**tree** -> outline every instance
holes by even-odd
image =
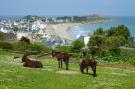
[[[125,44],[127,44],[133,42],[133,37],[131,37],[128,27],[127,27],[124,25],[120,25],[117,27],[112,27],[107,31],[106,32],[106,33],[108,37],[113,36],[118,36],[118,37],[123,39],[123,44],[121,46]],[[121,40],[122,39],[118,40],[121,41]]]
[[[104,35],[105,33],[103,29],[104,28],[98,28],[94,33],[94,35]]]
[[[84,47],[84,42],[79,40],[77,40],[73,42],[72,45],[72,49],[71,47],[72,52],[79,53],[77,52],[81,52],[79,51],[83,48],[81,47]]]
[[[92,49],[96,47],[96,48],[99,50],[95,52],[99,52],[95,54],[99,54],[101,56],[105,56],[106,50],[107,52],[107,47],[106,40],[107,38],[103,35],[93,35],[90,39],[88,43],[88,47],[89,47],[92,53],[93,53],[92,50],[94,51],[96,51]]]
[[[15,35],[19,29],[18,27],[13,25],[12,28],[12,30],[14,31]]]
[[[120,49],[118,48],[124,44],[123,41],[124,43],[124,38],[120,36],[110,36],[112,37],[108,37],[107,42],[108,50],[110,53],[110,54],[115,55],[119,54],[118,55],[120,54]]]
[[[102,28],[98,28],[91,37],[88,43],[88,47],[91,48],[92,51],[93,47],[94,47],[98,48],[98,52],[100,56],[105,56],[105,54],[109,52],[115,54],[120,54],[120,46],[124,46],[128,44],[131,45],[133,45],[131,44],[135,41],[133,41],[133,37],[130,35],[129,30],[126,26],[122,25],[117,26],[119,27],[112,27],[106,31],[105,32]]]

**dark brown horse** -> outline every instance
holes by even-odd
[[[94,60],[87,59],[83,59],[81,63],[80,64],[80,70],[83,74],[84,73],[84,69],[86,69],[87,70],[87,74],[88,72],[88,68],[91,67],[93,72],[93,75],[95,78],[96,74],[96,68],[97,62]]]
[[[43,68],[43,66],[41,62],[40,61],[30,60],[31,59],[27,58],[27,55],[24,55],[22,58],[22,62],[24,62],[23,66],[25,67],[38,68]]]
[[[53,50],[52,51],[52,57],[56,57],[58,61],[58,67],[61,68],[62,68],[62,64],[63,60],[66,65],[66,70],[68,70],[68,67],[70,54],[65,53],[57,52]]]
[[[24,42],[28,44],[30,44],[30,39],[29,39],[26,37],[22,36],[20,40],[20,42]]]

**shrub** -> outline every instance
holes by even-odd
[[[57,50],[61,52],[69,53],[73,52],[71,50],[71,46],[59,46],[61,47],[57,47]]]
[[[30,45],[31,51],[39,51],[42,52],[40,51],[46,52],[50,52],[50,48],[45,46],[40,43],[34,43]]]
[[[84,42],[79,40],[77,40],[73,42],[72,45],[72,49],[71,47],[72,52],[77,53],[79,53],[82,48],[83,46],[84,48]]]
[[[135,57],[131,58],[129,58],[128,62],[131,64],[135,65]]]
[[[13,47],[11,43],[7,42],[0,42],[0,47],[1,49],[5,49],[9,50],[13,49]]]
[[[22,44],[19,42],[14,42],[13,44],[12,42],[13,48],[13,50],[18,51],[30,50],[30,48],[31,50],[30,45]]]

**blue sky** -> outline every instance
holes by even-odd
[[[55,15],[55,16],[62,15],[83,15],[94,14],[98,14],[106,16],[135,16],[135,8],[134,10],[135,4],[135,0],[0,0],[0,15],[52,15],[50,16]]]

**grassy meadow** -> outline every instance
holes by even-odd
[[[69,66],[69,70],[67,72],[64,68],[65,68],[65,65],[63,69],[58,69],[57,62],[54,58],[50,57],[49,56],[38,59],[39,60],[43,63],[44,67],[45,68],[39,69],[29,68],[25,68],[23,67],[20,59],[15,59],[13,62],[13,56],[18,54],[16,54],[3,51],[0,51],[0,89],[135,89],[135,67],[129,66],[125,66],[121,67],[113,65],[112,67],[104,66],[97,66],[97,77],[93,77],[92,75],[81,74],[79,70],[79,66],[80,65],[71,63]],[[89,72],[92,73],[91,69]]]

